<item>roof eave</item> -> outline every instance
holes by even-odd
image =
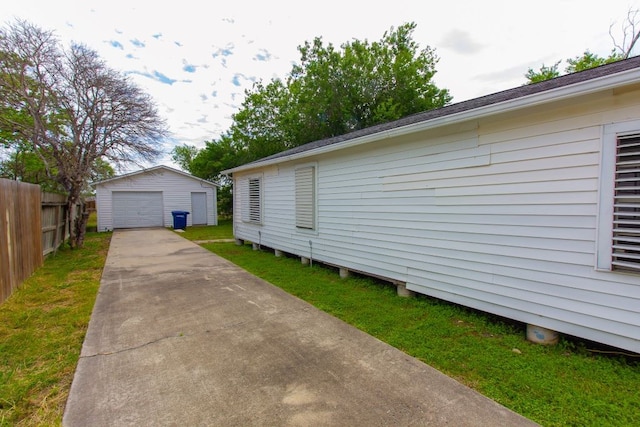
[[[197,177],[185,172],[169,167],[165,165],[160,165],[149,168],[140,170],[117,176],[104,180],[90,183],[89,185],[94,188],[98,185],[125,178],[144,173],[152,172],[159,169],[163,169],[180,174],[189,178],[208,184],[213,185],[216,187],[220,187],[220,184]]]
[[[222,171],[226,175],[265,167],[285,162],[323,154],[372,142],[422,131],[503,113],[578,96],[611,89],[640,81],[640,68],[633,68],[615,74],[592,79],[512,99],[444,116],[351,139],[341,142],[277,158],[250,163]]]

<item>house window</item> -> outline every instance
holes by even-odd
[[[597,268],[609,270],[640,273],[640,121],[634,121],[608,125],[604,127],[602,142],[602,158],[598,228]]]
[[[262,210],[261,178],[259,177],[253,177],[243,181],[241,188],[242,210],[242,221],[259,224],[263,221],[261,215]]]
[[[612,269],[619,269],[640,271],[640,133],[621,136],[616,137],[616,154],[613,211],[612,262]]]
[[[295,169],[295,201],[296,227],[302,229],[315,230],[316,205],[315,201],[316,197],[315,186],[315,166],[306,166]]]

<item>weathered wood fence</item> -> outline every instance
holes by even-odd
[[[53,252],[64,242],[68,235],[66,212],[66,198],[64,195],[48,193],[42,193],[41,209],[42,237],[42,242],[43,256]]]
[[[45,255],[57,249],[66,238],[65,197],[60,195],[41,193],[41,186],[4,179],[0,179],[0,303],[7,299],[16,288],[38,268],[42,265]]]

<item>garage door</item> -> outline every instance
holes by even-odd
[[[162,192],[112,192],[113,220],[113,228],[163,227],[163,213]]]

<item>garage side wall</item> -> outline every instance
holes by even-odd
[[[162,192],[162,224],[166,227],[171,227],[173,223],[172,211],[176,210],[191,211],[191,192],[206,193],[207,201],[207,225],[217,225],[216,189],[214,184],[209,185],[199,180],[164,169],[149,171],[114,179],[96,185],[96,201],[98,217],[98,231],[109,231],[114,229],[114,219],[113,192]],[[187,226],[192,226],[191,215],[187,215]]]

